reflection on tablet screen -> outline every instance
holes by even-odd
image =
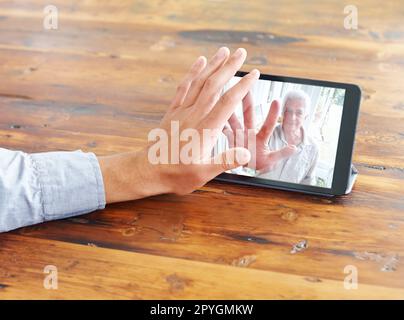
[[[235,169],[227,172],[233,174],[251,176],[263,179],[272,180],[330,188],[332,184],[345,94],[345,89],[259,79],[229,120],[220,137],[215,148],[215,153],[220,153],[230,147],[239,146],[247,147],[248,141],[247,130],[250,138],[253,131],[255,153],[251,162],[246,166]],[[223,94],[240,80],[240,77],[233,77],[223,90]],[[274,110],[279,109],[278,115]]]

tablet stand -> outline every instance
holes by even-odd
[[[347,189],[345,193],[346,194],[350,193],[358,175],[358,171],[355,166],[351,164],[351,171],[348,184]]]

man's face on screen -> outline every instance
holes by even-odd
[[[304,100],[298,99],[290,99],[286,101],[284,113],[283,116],[283,126],[287,128],[296,129],[302,127],[304,122],[306,112],[305,108],[305,104]]]

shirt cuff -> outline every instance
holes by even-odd
[[[31,154],[30,156],[41,191],[41,198],[43,217],[44,221],[65,218],[78,215],[105,208],[106,201],[102,175],[98,160],[94,153],[84,153],[80,150],[72,152],[52,152]]]

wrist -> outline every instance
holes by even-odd
[[[133,169],[133,175],[131,183],[136,183],[137,186],[133,185],[133,192],[137,199],[160,194],[170,193],[171,191],[168,184],[164,174],[164,165],[158,164],[153,164],[149,161],[148,156],[148,149],[146,148],[132,155],[133,161],[131,168]]]
[[[98,157],[103,177],[106,197],[106,203],[112,203],[133,200],[164,193],[170,192],[168,185],[164,183],[163,174],[160,166],[151,164],[148,160],[146,148],[137,152],[124,153],[111,156]]]

